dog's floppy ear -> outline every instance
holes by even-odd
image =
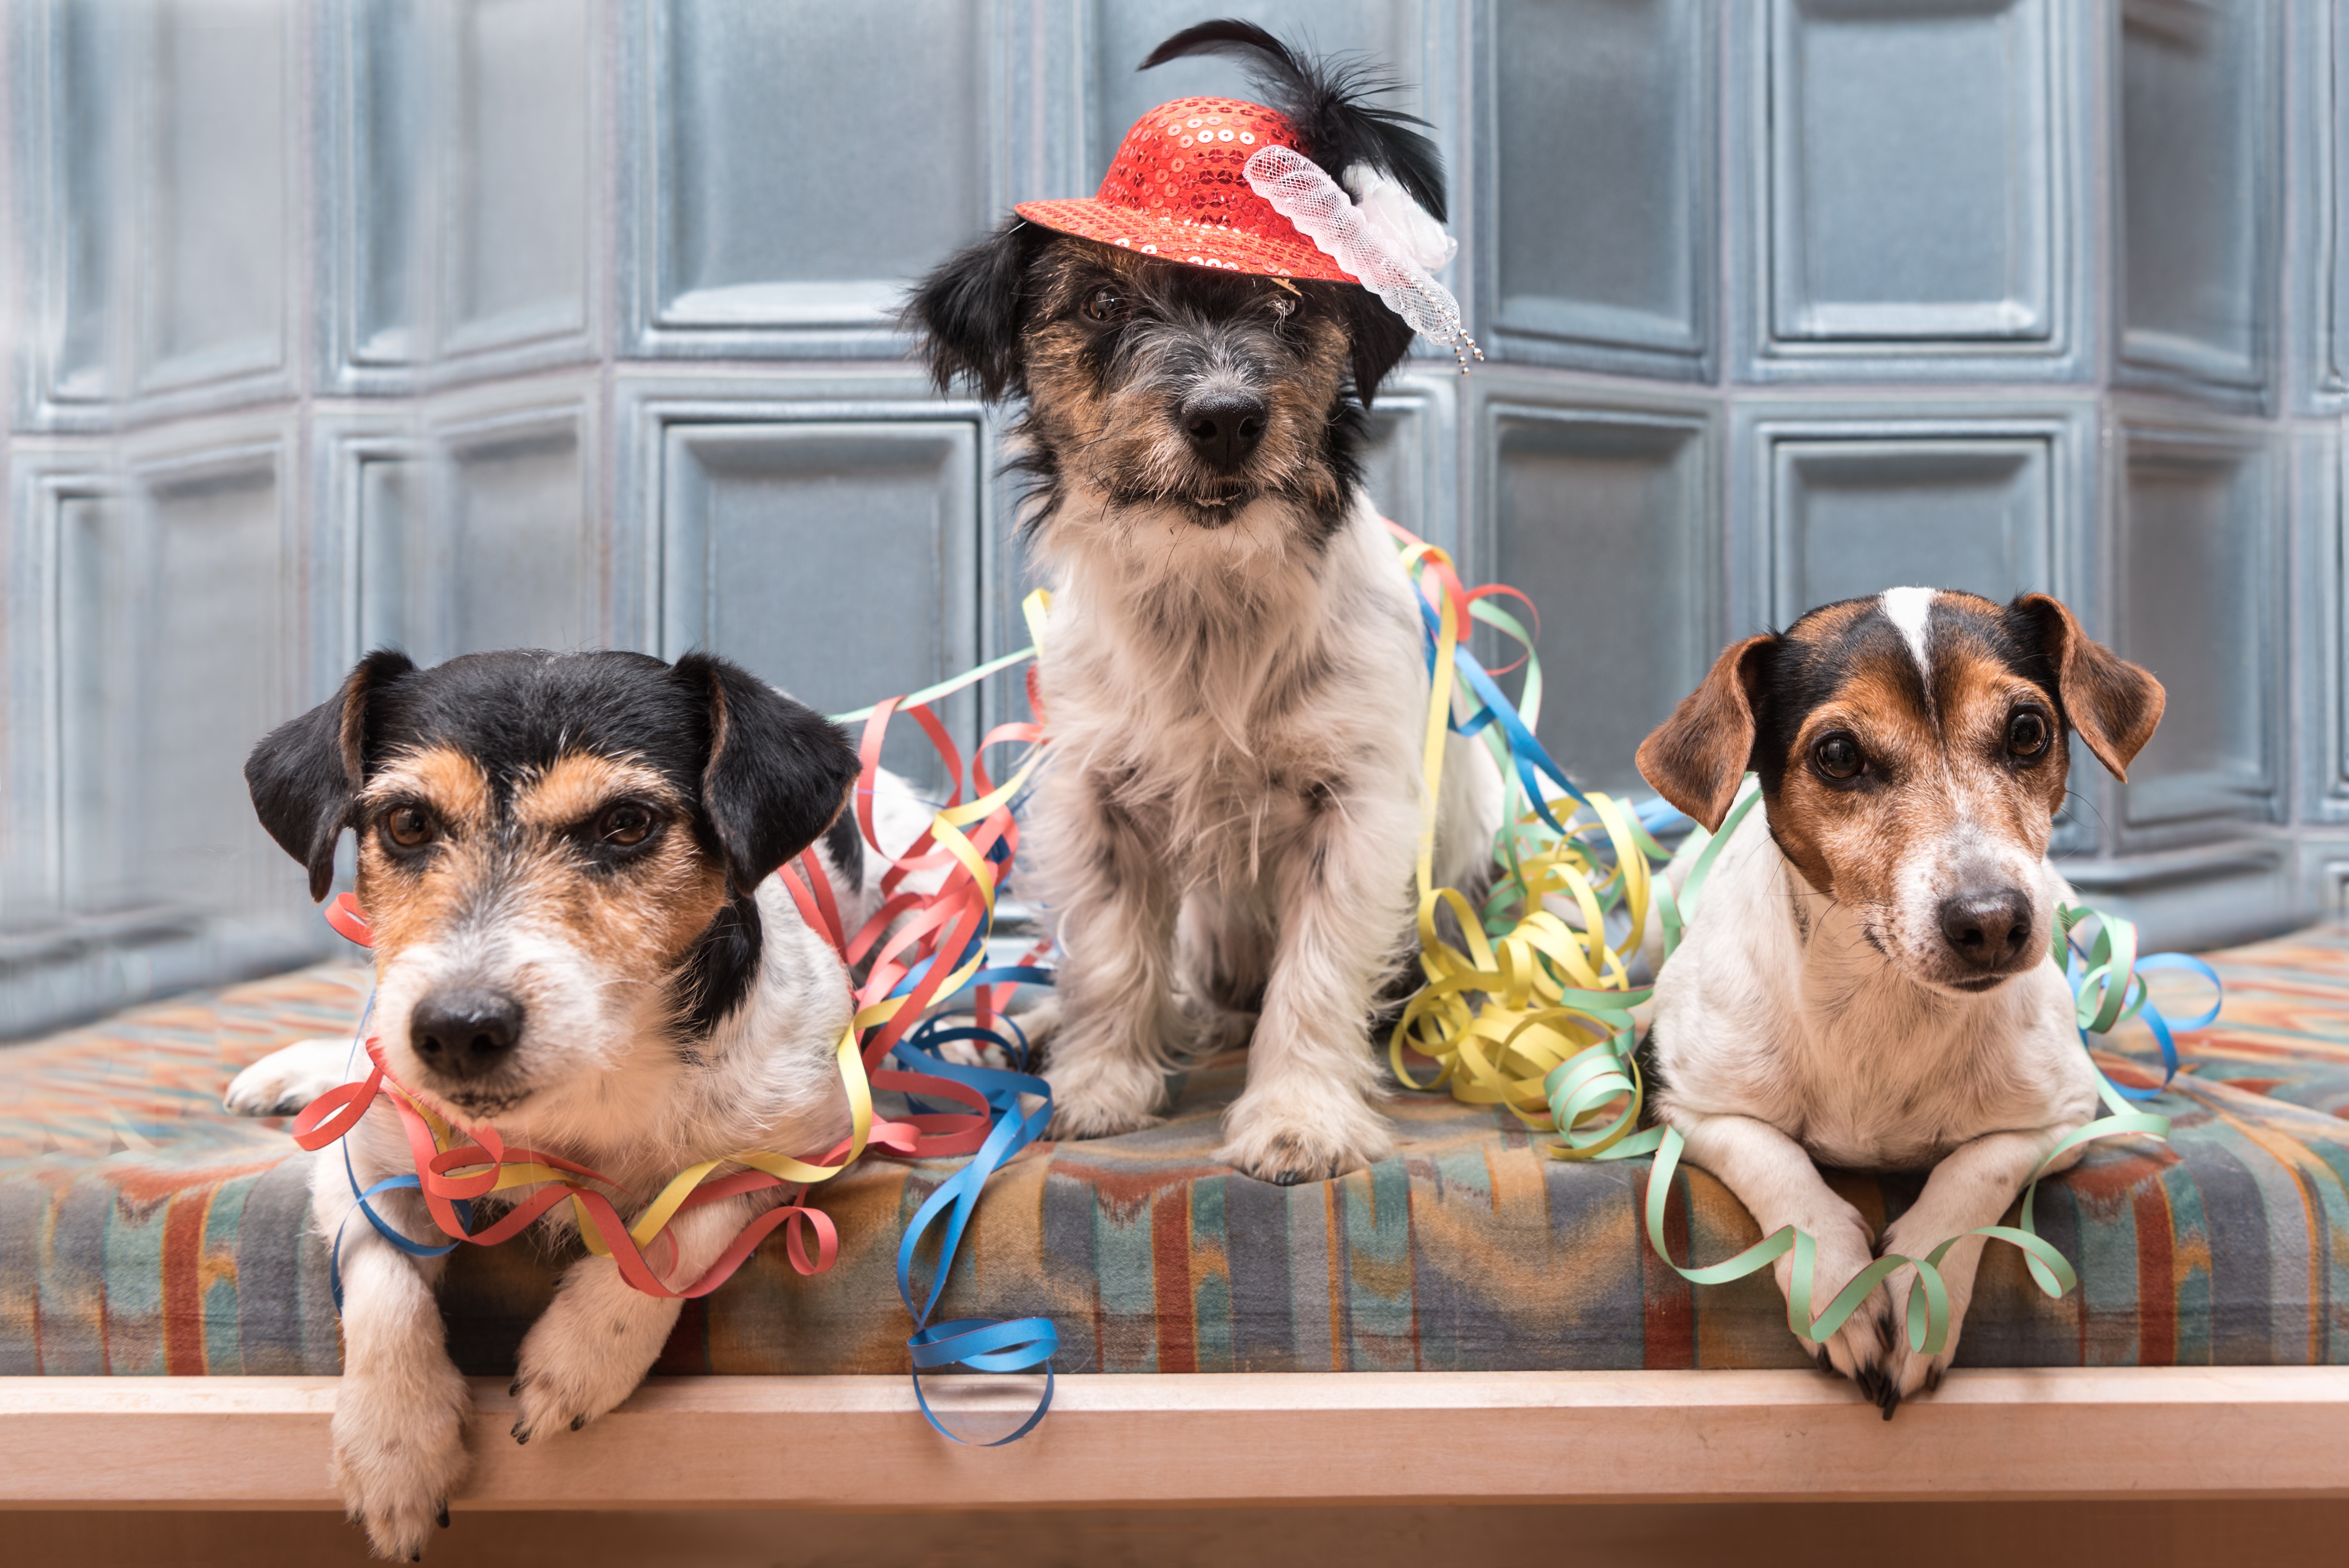
[[[1411,325],[1366,287],[1346,285],[1318,285],[1333,301],[1349,334],[1351,371],[1357,396],[1365,410],[1371,406],[1377,389],[1411,350],[1415,334]]]
[[[312,900],[322,900],[331,887],[336,846],[365,778],[367,711],[370,695],[417,668],[405,653],[387,649],[369,653],[349,673],[336,697],[272,732],[253,748],[243,769],[257,816],[275,842],[307,869]]]
[[[2124,659],[2086,636],[2066,606],[2049,595],[2032,593],[2018,596],[2009,607],[2010,615],[2021,623],[2024,644],[2044,659],[2064,718],[2115,778],[2127,781],[2126,768],[2152,736],[2166,709],[2166,691],[2149,672]]]
[[[860,769],[857,753],[842,729],[727,660],[701,653],[688,653],[674,665],[674,676],[707,703],[711,745],[701,780],[702,806],[737,894],[747,895],[771,873],[811,845],[843,810]]]
[[[1636,760],[1639,772],[1669,803],[1711,830],[1717,830],[1729,811],[1752,758],[1756,733],[1755,705],[1764,674],[1764,655],[1779,641],[1773,634],[1761,634],[1732,645],[1719,656],[1706,678],[1640,746]]]
[[[1045,233],[1015,216],[987,238],[955,254],[928,275],[909,296],[900,313],[900,327],[917,337],[934,382],[944,392],[957,377],[967,377],[989,402],[1024,389],[1024,364],[1020,336],[1027,270]]]

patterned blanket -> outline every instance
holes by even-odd
[[[1295,1189],[1264,1185],[1215,1163],[1218,1116],[1243,1080],[1237,1056],[1193,1071],[1167,1123],[1122,1138],[1032,1147],[995,1178],[957,1264],[939,1315],[1054,1318],[1062,1372],[1802,1366],[1768,1273],[1724,1287],[1691,1287],[1652,1256],[1639,1229],[1649,1163],[1561,1164],[1503,1113],[1399,1093],[1399,1154],[1367,1172]],[[226,1116],[218,1097],[232,1073],[286,1041],[349,1030],[364,999],[366,971],[337,964],[135,1010],[102,1024],[0,1051],[0,1375],[332,1373],[340,1362],[324,1243],[307,1227],[306,1166],[278,1123]],[[2079,1269],[2081,1288],[2060,1303],[2039,1294],[2013,1249],[1991,1247],[1957,1357],[1961,1365],[2349,1364],[2349,932],[2326,929],[2214,955],[2230,990],[2220,1023],[2182,1043],[2189,1067],[2156,1106],[2174,1120],[2172,1140],[2115,1139],[2041,1192],[2039,1228]],[[658,1370],[785,1374],[902,1372],[908,1325],[893,1283],[901,1226],[951,1165],[873,1158],[818,1196],[843,1235],[836,1268],[802,1279],[771,1248],[707,1300],[688,1304]],[[503,1375],[564,1261],[529,1241],[458,1251],[443,1295],[453,1353],[468,1372]],[[1744,1209],[1710,1176],[1682,1166],[1667,1219],[1678,1256],[1714,1262],[1758,1239]],[[1889,1219],[1917,1198],[1920,1177],[1833,1176],[1863,1213]],[[2152,1083],[2151,1039],[2124,1033],[2102,1063],[2118,1080]]]

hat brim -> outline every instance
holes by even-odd
[[[1293,228],[1284,236],[1267,236],[1236,227],[1180,221],[1091,197],[1021,202],[1014,210],[1023,218],[1053,230],[1182,264],[1289,279],[1359,283]]]

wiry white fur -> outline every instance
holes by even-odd
[[[1999,1220],[2042,1158],[2095,1113],[2095,1078],[2074,1029],[2070,989],[2051,959],[1984,994],[1961,995],[1915,977],[1902,958],[1887,959],[1863,937],[1861,915],[1816,893],[1771,838],[1763,806],[1757,806],[1723,847],[1682,946],[1663,967],[1656,986],[1654,1028],[1659,1117],[1684,1133],[1689,1160],[1718,1176],[1745,1204],[1765,1234],[1793,1223],[1819,1241],[1812,1310],[1820,1311],[1879,1251],[1865,1220],[1820,1178],[1817,1163],[1855,1168],[1932,1169],[1920,1200],[1886,1231],[1879,1250],[1921,1256],[1945,1239]],[[1945,1349],[1930,1359],[1910,1354],[1904,1326],[1913,1269],[1895,1273],[1829,1343],[1835,1368],[1865,1383],[1880,1376],[1902,1397],[1938,1379],[1953,1356],[1983,1242],[1961,1241],[1942,1262],[1953,1320]],[[2046,910],[2070,891],[2044,859],[2020,885],[2031,890],[2044,932]],[[1666,873],[1681,887],[1693,857],[1682,855]],[[1791,1283],[1791,1256],[1776,1265],[1782,1292]]]
[[[535,1004],[516,1057],[533,1091],[492,1120],[508,1144],[562,1155],[647,1198],[686,1166],[745,1149],[820,1154],[846,1134],[850,1116],[833,1052],[852,1016],[848,977],[828,940],[805,924],[780,879],[771,876],[757,891],[763,930],[760,970],[750,993],[686,1060],[667,1030],[657,998],[611,996],[587,957],[545,931],[496,924],[472,934],[467,974],[517,983],[526,973],[542,997],[550,976],[574,976],[588,1000],[567,1011]],[[413,1557],[468,1468],[462,1438],[470,1390],[448,1358],[434,1296],[442,1263],[399,1253],[354,1211],[353,1174],[362,1189],[414,1167],[397,1114],[379,1101],[349,1137],[316,1155],[312,1179],[313,1219],[324,1237],[340,1237],[345,1363],[333,1425],[333,1469],[348,1511],[383,1556]],[[628,1286],[613,1260],[588,1255],[574,1262],[522,1347],[512,1436],[522,1443],[580,1426],[610,1409],[636,1387],[666,1341],[681,1306]],[[347,1040],[308,1040],[273,1054],[235,1077],[224,1098],[229,1109],[253,1115],[287,1114],[367,1069]],[[431,1084],[406,1046],[408,1012],[441,966],[443,942],[409,949],[381,971],[374,1030],[405,1085],[431,1098]],[[650,1254],[672,1289],[698,1279],[740,1229],[773,1202],[772,1191],[698,1206],[672,1223],[673,1252]],[[903,781],[885,773],[874,815],[885,846],[901,851],[928,818]],[[442,1241],[416,1194],[398,1190],[369,1201],[413,1241]],[[882,861],[868,850],[862,887],[835,884],[851,930],[875,908]],[[557,1203],[540,1222],[557,1236],[574,1226],[573,1206]],[[524,1187],[476,1202],[477,1219],[536,1190]],[[481,1119],[443,1105],[460,1126]]]
[[[1194,1048],[1246,1038],[1251,1021],[1218,1000],[1261,990],[1247,1089],[1227,1115],[1223,1159],[1271,1180],[1317,1179],[1381,1158],[1392,1146],[1384,1120],[1370,1106],[1379,1078],[1365,1031],[1381,986],[1405,958],[1413,914],[1413,869],[1423,815],[1422,750],[1429,688],[1413,594],[1377,514],[1361,496],[1335,537],[1317,551],[1285,502],[1257,499],[1219,528],[1113,504],[1078,488],[1063,496],[1040,541],[1054,575],[1055,606],[1040,667],[1054,753],[1036,812],[1037,882],[1061,933],[1061,1024],[1049,1065],[1062,1136],[1100,1136],[1147,1124],[1164,1105],[1164,1072]],[[1451,740],[1439,823],[1438,880],[1471,882],[1485,864],[1499,809],[1499,778],[1481,747]]]

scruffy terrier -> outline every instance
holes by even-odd
[[[329,890],[339,835],[357,832],[358,896],[372,926],[378,986],[369,1026],[397,1082],[447,1119],[590,1167],[621,1184],[624,1218],[687,1166],[757,1147],[798,1157],[829,1148],[851,1125],[834,1052],[853,1012],[847,969],[773,874],[813,842],[854,929],[877,903],[879,857],[867,857],[845,805],[859,767],[841,730],[724,660],[696,653],[669,665],[637,653],[509,651],[467,656],[425,670],[393,650],[362,659],[335,698],[261,741],[245,770],[262,826],[307,869],[314,898]],[[384,1556],[415,1557],[465,1474],[470,1388],[450,1359],[434,1296],[445,1260],[398,1250],[355,1209],[357,1192],[416,1168],[396,1113],[378,1098],[349,1137],[313,1157],[314,1221],[337,1243],[345,1366],[333,1417],[333,1472],[348,1510]],[[632,1288],[611,1256],[579,1256],[521,1346],[511,1436],[521,1443],[580,1428],[634,1391],[669,1335],[681,1303]],[[227,1090],[228,1107],[252,1115],[287,1115],[366,1068],[345,1040],[297,1043],[245,1069]],[[777,1194],[769,1189],[682,1210],[649,1258],[672,1291],[690,1286]],[[875,828],[893,850],[911,841],[926,816],[900,781],[884,773],[875,790]],[[391,1189],[367,1199],[377,1217],[419,1244],[440,1241],[416,1190]],[[559,1202],[538,1223],[559,1240],[573,1229],[572,1206]],[[475,1200],[494,1210],[538,1190],[521,1186]]]
[[[1359,466],[1368,403],[1410,347],[1413,327],[1346,273],[1253,271],[1232,261],[1232,229],[1154,219],[1141,159],[1154,138],[1172,146],[1164,189],[1201,210],[1243,206],[1242,157],[1281,136],[1357,197],[1414,206],[1407,220],[1433,232],[1444,208],[1440,159],[1409,118],[1365,102],[1386,88],[1356,68],[1306,61],[1253,26],[1217,21],[1175,35],[1143,67],[1211,50],[1237,54],[1281,112],[1229,99],[1184,99],[1143,117],[1111,174],[1124,201],[1030,203],[990,237],[950,258],[917,287],[905,313],[941,387],[966,377],[989,400],[1025,395],[1019,465],[1035,480],[1022,527],[1056,594],[1039,676],[1055,759],[1042,781],[1031,842],[1065,954],[1049,1060],[1060,1137],[1105,1137],[1150,1124],[1166,1105],[1165,1073],[1194,1052],[1253,1035],[1247,1089],[1227,1114],[1223,1159],[1281,1184],[1325,1179],[1384,1158],[1392,1148],[1367,1032],[1410,947],[1429,682],[1419,610]],[[1453,740],[1438,815],[1438,880],[1478,887],[1499,809],[1498,775],[1482,751]]]

